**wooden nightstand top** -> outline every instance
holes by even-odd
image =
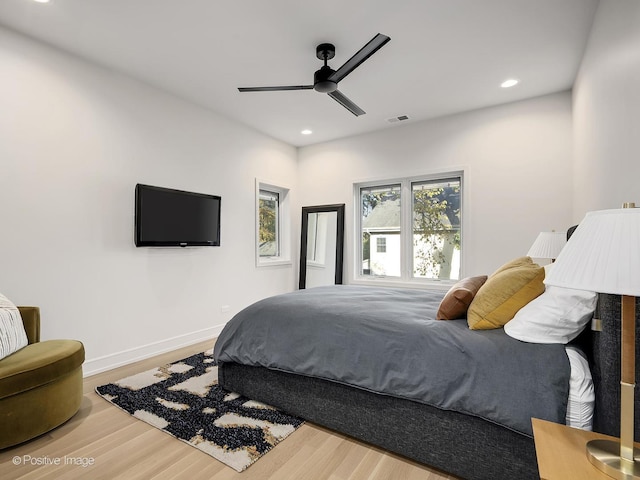
[[[535,445],[539,471],[542,480],[585,480],[590,479],[601,480],[611,480],[611,478],[597,469],[589,462],[586,452],[586,442],[595,439],[615,439],[609,436],[582,430],[534,418],[532,421]],[[639,443],[634,444],[640,447]]]

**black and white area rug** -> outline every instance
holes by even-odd
[[[217,367],[213,365],[212,351],[208,351],[95,388],[96,392],[110,402],[137,418],[195,447],[240,472],[244,470],[284,439],[304,422],[300,419],[283,413],[267,405],[247,399],[237,394],[227,392],[218,386]]]

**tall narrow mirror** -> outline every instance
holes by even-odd
[[[300,270],[299,288],[301,289],[324,285],[342,284],[343,266],[344,222],[344,204],[335,204],[333,205],[326,205],[302,207]]]

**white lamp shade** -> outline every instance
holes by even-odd
[[[580,224],[558,256],[554,266],[545,280],[546,284],[601,293],[635,296],[640,296],[640,209],[632,208],[589,212]]]
[[[556,259],[558,255],[566,243],[566,232],[540,232],[527,254],[527,256],[534,258],[547,259]]]

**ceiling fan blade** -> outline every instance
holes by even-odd
[[[359,107],[338,90],[327,94],[347,109],[356,116],[364,115],[366,112]]]
[[[240,87],[237,89],[241,92],[249,92],[270,91],[276,91],[299,90],[309,90],[315,87],[312,85],[298,85],[296,86],[283,86],[261,87]]]
[[[347,76],[350,73],[389,41],[390,41],[390,37],[379,33],[329,77],[329,80],[337,83]]]

